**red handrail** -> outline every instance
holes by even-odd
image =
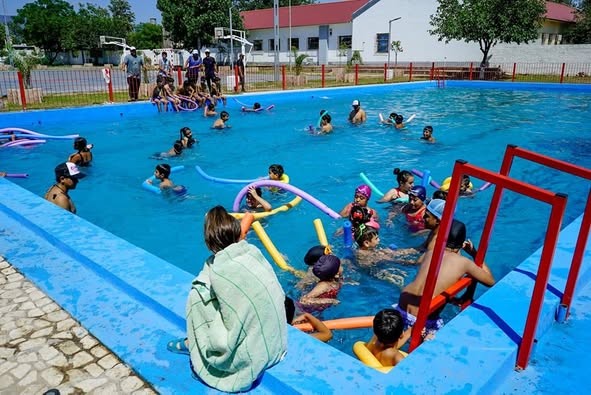
[[[538,322],[545,290],[547,285],[552,260],[559,234],[560,227],[566,206],[566,196],[562,194],[556,194],[535,186],[471,165],[464,161],[457,160],[454,167],[450,187],[433,252],[429,269],[422,295],[416,322],[413,327],[409,351],[413,350],[420,344],[421,334],[431,310],[433,295],[454,211],[459,197],[460,183],[463,175],[468,175],[495,184],[495,193],[501,194],[503,189],[507,189],[516,192],[552,205],[551,215],[549,220],[536,281],[523,335],[518,354],[517,367],[525,368],[533,346],[535,332]],[[490,237],[490,231],[498,210],[498,201],[496,205],[491,204],[487,220],[492,219],[488,231],[483,231],[475,261],[482,266]]]

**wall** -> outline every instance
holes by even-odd
[[[569,66],[569,72],[584,72],[589,74],[590,70],[591,50],[591,44],[565,45],[540,45],[539,42],[536,44],[523,45],[511,44],[500,44],[494,47],[491,51],[492,57],[490,61],[490,65],[521,63],[541,63],[545,64],[552,63],[560,64],[565,63]],[[560,67],[554,67],[555,73],[560,71]]]
[[[376,33],[388,33],[389,26],[388,21],[397,17],[402,18],[391,23],[391,41],[400,40],[403,50],[398,56],[398,62],[445,61],[469,61],[480,62],[482,55],[479,49],[478,43],[468,43],[453,41],[448,44],[438,41],[436,37],[430,35],[428,31],[431,27],[429,23],[431,14],[435,13],[438,3],[434,0],[423,0],[419,1],[405,0],[382,0],[370,7],[353,20],[353,49],[360,50],[365,63],[378,63],[383,64],[387,62],[387,53],[376,53]],[[392,51],[390,58],[393,65],[395,55]]]

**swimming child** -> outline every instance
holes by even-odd
[[[377,201],[379,203],[387,203],[385,202],[397,203],[406,202],[408,198],[408,193],[414,184],[414,177],[412,173],[406,170],[401,170],[398,168],[393,169],[393,173],[396,177],[398,183],[398,187],[393,188],[386,192],[382,198]]]
[[[367,185],[363,184],[358,186],[355,190],[354,197],[354,201],[348,204],[341,210],[340,215],[343,217],[349,217],[352,208],[354,204],[361,207],[367,207],[368,202],[371,197],[371,188]],[[374,210],[370,209],[371,213],[371,217],[376,217],[377,219],[377,214]]]
[[[373,320],[373,330],[374,334],[372,338],[366,345],[368,349],[379,361],[385,367],[395,366],[406,357],[399,351],[399,347],[404,344],[404,322],[400,313],[393,309],[384,309],[377,313]]]
[[[289,325],[293,325],[305,323],[309,323],[312,326],[313,330],[309,335],[321,341],[326,342],[332,339],[333,335],[331,330],[321,321],[319,319],[308,313],[304,313],[295,318],[296,307],[294,301],[290,298],[286,296],[285,300],[286,320]]]
[[[403,207],[402,211],[405,215],[411,232],[417,232],[425,229],[425,225],[423,217],[426,209],[425,201],[426,199],[426,191],[424,187],[416,184],[409,192],[409,203]]]
[[[183,150],[183,145],[181,141],[180,140],[176,140],[171,149],[167,152],[166,152],[164,156],[166,157],[170,157],[177,156],[181,154]]]
[[[394,125],[395,122],[394,121],[396,117],[398,114],[392,111],[387,119],[383,119],[383,118],[380,112],[380,123],[388,125]]]
[[[460,191],[459,196],[470,196],[474,194],[473,185],[469,176],[463,174],[460,186]],[[441,183],[440,190],[448,194],[451,183],[451,177],[448,177]]]
[[[261,103],[255,102],[252,108],[248,108],[244,106],[241,108],[242,112],[258,112],[262,111]]]
[[[320,133],[323,134],[327,134],[332,132],[333,131],[333,127],[331,123],[332,118],[331,117],[327,110],[321,110],[320,113]]]
[[[314,275],[313,270],[314,265],[318,261],[320,257],[331,254],[331,250],[329,246],[317,245],[308,250],[304,258],[304,263],[307,265],[308,269],[306,273],[302,279],[296,284],[296,288],[303,290],[308,287],[314,285],[318,282],[318,278]]]
[[[397,114],[394,119],[394,127],[397,129],[403,129],[405,126],[403,122],[404,117],[402,116],[403,115]]]
[[[184,127],[180,129],[180,140],[184,148],[190,148],[196,143],[198,143],[198,140],[197,140],[193,137],[191,129],[188,127]]]
[[[289,184],[290,180],[289,175],[285,174],[283,166],[280,164],[271,164],[268,169],[268,174],[269,180],[283,182]],[[274,187],[269,187],[270,191],[275,193],[280,191],[282,188]]]
[[[371,267],[381,262],[388,261],[390,262],[395,261],[401,264],[412,264],[415,260],[405,259],[409,255],[416,255],[416,251],[409,249],[378,248],[380,243],[379,233],[377,229],[365,224],[361,224],[356,230],[354,237],[358,247],[356,251],[356,256],[357,264],[362,267]],[[402,286],[405,278],[399,274],[388,273],[385,274],[381,272],[371,273],[378,277],[392,282],[397,285]]]
[[[231,125],[226,125],[226,122],[229,120],[230,116],[228,112],[223,110],[220,114],[220,118],[217,119],[212,126],[212,128],[218,129],[229,128],[230,126]]]
[[[89,166],[93,158],[92,152],[90,151],[93,147],[93,144],[88,144],[86,139],[83,137],[79,137],[74,140],[73,147],[77,152],[70,155],[67,162],[71,162],[81,167],[85,167]]]
[[[247,208],[250,210],[260,211],[261,209],[265,211],[272,211],[272,205],[262,198],[262,189],[259,187],[250,187],[245,199]]]
[[[435,138],[432,136],[433,132],[433,127],[429,125],[427,126],[425,126],[423,130],[423,137],[422,135],[421,139],[429,142],[435,142]]]
[[[171,172],[171,168],[169,164],[159,164],[155,167],[154,176],[159,182],[159,189],[163,190],[171,188],[174,188],[174,184],[169,178]],[[149,184],[153,184],[152,180],[148,178],[147,183]]]
[[[300,304],[306,309],[310,311],[322,311],[331,306],[339,303],[337,297],[342,284],[341,276],[342,270],[340,259],[334,255],[322,255],[314,265],[313,270],[314,275],[320,280],[312,290],[300,298]]]
[[[208,103],[206,100],[206,104],[204,107],[204,117],[207,117],[216,116],[217,114],[215,106],[215,103],[210,100],[209,101]]]

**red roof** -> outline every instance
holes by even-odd
[[[312,26],[333,24],[340,23],[348,23],[352,21],[352,14],[357,10],[366,4],[370,0],[350,0],[338,2],[295,6],[291,6],[291,26]],[[273,8],[265,9],[241,12],[245,29],[249,30],[273,28]],[[289,27],[289,7],[279,7],[279,27]]]
[[[545,18],[548,19],[565,22],[575,22],[576,9],[567,5],[563,4],[555,3],[550,1],[546,1],[546,11]]]

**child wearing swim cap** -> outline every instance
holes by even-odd
[[[409,192],[409,203],[402,208],[402,213],[404,213],[409,227],[409,230],[414,233],[425,229],[425,225],[423,217],[426,209],[426,206],[424,202],[426,199],[426,189],[422,186],[418,185],[413,187]]]
[[[331,306],[339,303],[337,297],[343,282],[341,278],[342,271],[341,260],[333,254],[321,256],[313,267],[313,274],[320,280],[314,288],[300,299],[300,305],[306,310],[320,312]]]
[[[352,206],[367,207],[371,212],[369,216],[377,221],[377,213],[372,209],[368,208],[368,202],[371,197],[371,189],[367,184],[362,184],[355,189],[353,202],[349,203],[345,206],[343,208],[339,214],[343,217],[349,217],[351,210]]]

